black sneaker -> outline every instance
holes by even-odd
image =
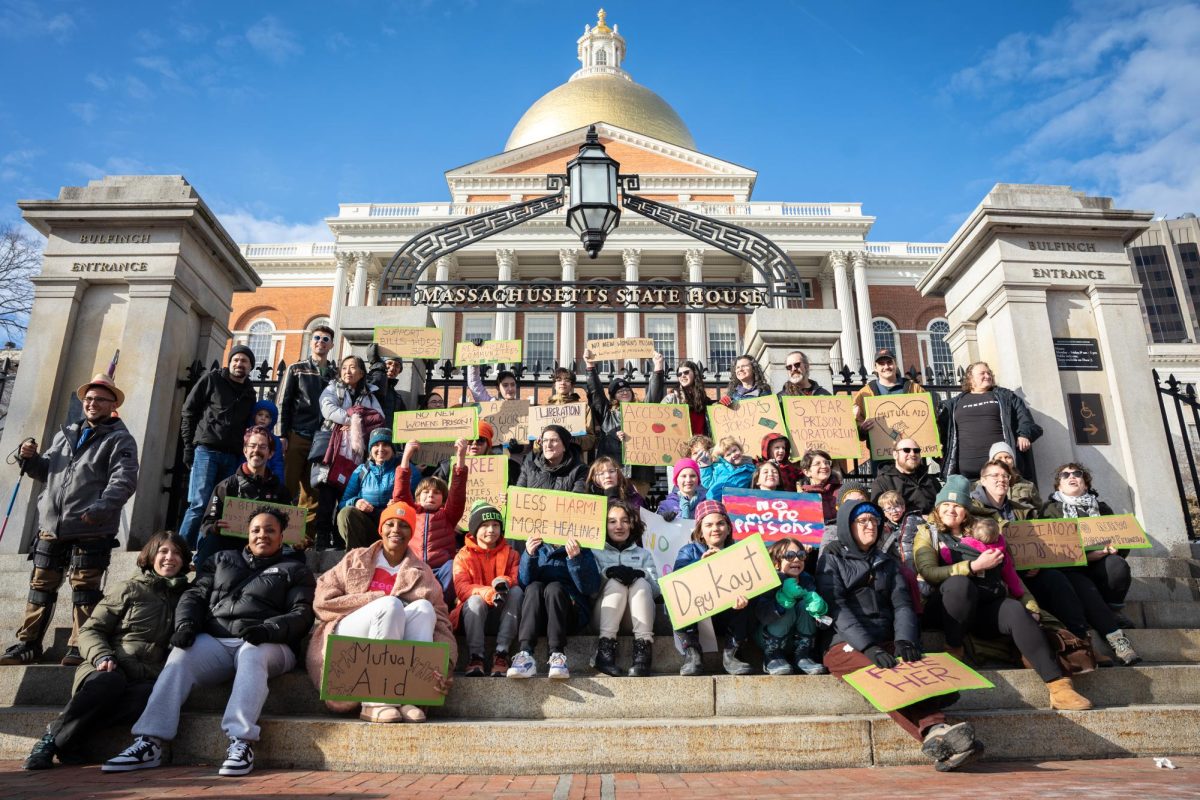
[[[57,751],[53,735],[46,733],[33,747],[32,751],[23,762],[22,769],[27,770],[42,770],[51,768],[54,764],[54,757]]]
[[[19,642],[6,649],[0,659],[0,665],[20,665],[33,663],[40,659],[42,654],[42,649],[40,645],[32,643]]]
[[[231,738],[226,758],[219,769],[219,776],[241,776],[249,774],[253,770],[254,762],[254,755],[250,742],[238,739]]]
[[[83,663],[83,658],[77,646],[69,646],[60,662],[61,666],[73,667],[78,666]]]
[[[471,654],[465,673],[465,677],[481,677],[485,675],[484,660],[482,655]]]
[[[121,772],[160,767],[162,754],[162,748],[158,743],[148,737],[138,736],[133,743],[122,752],[106,761],[101,767],[101,772]]]
[[[942,723],[932,726],[923,738],[922,751],[926,756],[940,762],[950,759],[954,756],[970,751],[976,743],[973,726],[967,721],[954,724]]]

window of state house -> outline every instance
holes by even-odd
[[[591,340],[615,338],[617,334],[617,321],[615,315],[606,315],[588,314],[585,318],[585,343]],[[596,362],[597,369],[603,372],[613,371],[615,366],[613,361]]]
[[[897,366],[901,371],[905,369],[901,351],[899,347],[899,340],[896,327],[891,321],[883,318],[875,318],[872,322],[872,327],[876,352],[881,349],[887,348],[894,353]],[[873,365],[874,358],[873,354],[864,354],[863,361]]]
[[[948,383],[953,377],[954,364],[952,352],[946,341],[946,337],[949,333],[949,324],[945,319],[932,320],[927,327],[929,348],[929,356],[928,367],[933,370],[940,382],[943,375],[949,376]]]
[[[707,328],[708,360],[704,366],[709,373],[729,372],[735,359],[741,354],[736,317],[728,315],[706,317]]]
[[[527,368],[544,372],[553,368],[557,358],[556,341],[557,317],[547,315],[525,315],[524,320],[525,337],[523,347],[524,363]]]
[[[676,318],[672,316],[664,316],[648,315],[644,317],[646,326],[647,336],[653,340],[655,350],[662,354],[667,365],[675,365],[677,357],[677,333]]]
[[[249,326],[246,344],[255,353],[255,362],[253,366],[257,367],[266,361],[273,370],[276,365],[274,357],[275,353],[274,341],[275,325],[267,319],[258,319]]]
[[[463,319],[461,341],[468,342],[478,338],[486,341],[494,339],[494,316],[489,314],[464,314]]]

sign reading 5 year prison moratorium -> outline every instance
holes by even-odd
[[[374,341],[379,347],[380,354],[385,356],[418,359],[440,359],[442,350],[442,330],[438,328],[428,328],[404,326],[377,326],[374,330]]]
[[[701,620],[733,607],[738,597],[749,599],[778,587],[781,583],[761,536],[755,534],[695,563],[660,578],[661,591],[673,628],[679,630],[690,626]]]
[[[797,459],[809,450],[820,450],[829,453],[832,458],[858,458],[862,449],[855,417],[853,398],[847,395],[833,396],[779,396],[792,444],[792,452]]]
[[[471,407],[435,409],[396,412],[394,417],[393,438],[396,442],[418,441],[423,443],[428,442],[454,442],[460,439],[472,440],[478,437],[478,409]]]
[[[381,640],[331,635],[327,638],[320,694],[322,700],[441,706],[446,697],[437,690],[437,675],[447,676],[449,667],[449,645],[443,642]]]
[[[620,405],[622,430],[628,437],[622,443],[623,463],[628,465],[671,466],[677,459],[687,455],[687,443],[692,436],[687,405],[650,403],[626,402]]]
[[[908,438],[915,440],[922,450],[922,457],[941,456],[941,445],[931,395],[925,392],[908,394],[865,397],[865,417],[875,422],[868,432],[871,460],[888,460],[894,457],[894,446],[897,441]]]
[[[602,549],[605,543],[607,499],[604,495],[587,495],[570,492],[510,487],[507,492],[507,501],[505,519],[505,536],[510,539],[527,540],[540,537],[546,544],[565,544],[572,535],[581,547]]]

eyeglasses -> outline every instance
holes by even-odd
[[[904,511],[906,507],[902,505],[890,505],[886,506],[883,506],[882,509],[885,513],[900,512]]]
[[[907,447],[901,448],[899,447],[895,449],[895,452],[910,454],[921,454],[921,448],[917,447],[913,448]]]
[[[1004,473],[998,473],[994,472],[986,475],[981,476],[982,479],[1001,480],[1005,481],[1009,481],[1010,479],[1008,475]]]
[[[312,341],[317,342],[331,342],[332,338],[327,335],[320,334],[312,336]]]
[[[798,551],[789,551],[781,554],[781,560],[786,561],[796,561],[805,559],[806,555],[805,553]]]
[[[785,365],[786,369],[792,372],[796,371],[800,371],[804,368],[804,364],[801,362],[794,363],[789,363]]]
[[[83,405],[92,404],[110,404],[115,402],[115,400],[110,398],[97,396],[85,396],[82,401]]]
[[[1084,473],[1080,470],[1063,470],[1059,475],[1060,477],[1065,479],[1070,478],[1084,478]]]

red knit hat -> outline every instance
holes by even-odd
[[[709,514],[718,513],[728,518],[729,515],[724,504],[719,501],[713,500],[704,500],[697,505],[694,510],[693,516],[695,520],[701,520]]]
[[[404,522],[409,526],[411,532],[415,533],[417,525],[416,520],[416,512],[413,507],[403,502],[392,502],[385,508],[381,514],[378,526],[378,532],[382,536],[384,523],[390,519],[399,519]]]

